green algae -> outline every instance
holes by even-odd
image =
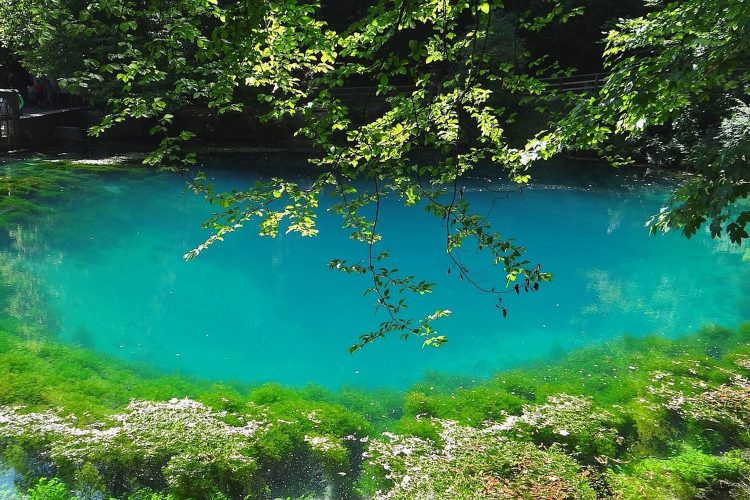
[[[133,175],[146,172],[145,167],[134,163],[121,163],[117,161],[61,159],[56,160],[31,158],[26,160],[0,164],[0,227],[8,229],[33,222],[36,218],[52,212],[55,204],[65,200],[69,202],[102,188],[102,179],[112,176],[126,174]]]
[[[745,484],[741,482],[750,472],[750,462],[743,452],[733,451],[720,456],[709,455],[689,448],[670,458],[649,458],[635,461],[616,471],[612,470],[606,472],[608,484],[623,498],[692,498],[704,496],[715,496],[728,493],[726,485],[731,484],[737,485],[735,493],[738,497],[742,497],[747,493]]]
[[[166,376],[78,347],[60,345],[51,340],[24,340],[10,331],[0,332],[0,405],[4,408],[25,405],[20,414],[70,419],[72,428],[106,430],[113,420],[133,418],[134,409],[164,407],[171,398],[181,397],[220,418],[221,425],[240,430],[250,422],[274,423],[242,448],[252,467],[210,455],[222,447],[211,441],[198,447],[184,428],[175,434],[174,414],[166,413],[149,421],[171,423],[165,427],[137,428],[139,437],[148,435],[148,449],[160,450],[143,478],[142,451],[131,442],[79,449],[76,460],[53,457],[66,438],[55,436],[39,440],[40,430],[32,426],[26,438],[12,437],[0,424],[2,454],[23,472],[23,462],[53,458],[56,473],[73,492],[82,467],[95,468],[105,491],[123,498],[147,486],[182,499],[214,496],[263,498],[282,491],[292,495],[321,494],[320,483],[340,497],[381,495],[387,498],[476,498],[477,491],[489,498],[551,496],[691,497],[740,485],[748,471],[750,396],[747,383],[750,324],[734,330],[710,328],[675,341],[653,338],[629,339],[571,354],[545,366],[507,372],[473,388],[461,389],[450,396],[413,391],[402,396],[403,416],[375,423],[346,403],[347,398],[361,408],[368,393],[349,394],[334,404],[337,395],[316,387],[297,390],[271,384],[255,388],[212,384],[199,380]],[[615,371],[625,383],[603,390],[596,377]],[[181,423],[199,425],[197,415],[182,415]],[[185,456],[185,449],[205,451]],[[395,431],[379,437],[385,427]],[[552,483],[541,478],[557,477]]]
[[[390,435],[383,440],[374,441],[368,452],[370,481],[386,493],[377,496],[391,499],[438,498],[470,499],[477,498],[596,498],[596,493],[587,478],[587,470],[557,446],[542,448],[528,442],[507,439],[500,430],[489,427],[477,428],[460,426],[454,422],[444,421],[440,423],[442,446],[438,447],[429,441],[418,438]]]

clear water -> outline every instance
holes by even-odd
[[[21,497],[17,493],[16,488],[17,476],[16,471],[12,468],[4,466],[2,462],[0,462],[0,500],[13,500]]]
[[[554,281],[536,293],[507,297],[508,318],[502,319],[491,297],[477,292],[447,269],[441,221],[419,210],[406,209],[388,200],[383,209],[384,248],[391,252],[391,265],[439,283],[435,293],[412,304],[415,313],[449,307],[454,316],[437,324],[450,341],[443,349],[423,349],[419,340],[384,339],[350,356],[345,350],[360,334],[375,328],[383,316],[375,312],[373,298],[362,293],[368,284],[366,278],[342,275],[326,269],[330,258],[365,259],[367,249],[350,241],[335,215],[324,213],[319,220],[321,235],[312,239],[290,235],[260,239],[250,226],[188,263],[181,256],[208,235],[199,225],[214,209],[185,189],[184,179],[166,174],[104,179],[92,195],[74,193],[34,230],[34,249],[26,257],[50,291],[51,307],[61,319],[61,340],[84,345],[124,358],[146,362],[158,368],[216,379],[256,383],[272,381],[297,386],[313,383],[335,388],[345,385],[403,388],[436,371],[480,378],[512,366],[626,334],[677,336],[711,322],[731,326],[750,317],[750,266],[739,250],[701,234],[689,241],[677,235],[649,237],[643,222],[659,208],[667,192],[658,182],[636,180],[608,171],[591,176],[589,168],[572,172],[558,168],[545,172],[541,182],[513,195],[501,195],[487,190],[488,183],[478,180],[467,183],[467,194],[478,211],[487,212],[495,227],[528,247],[531,260],[554,274]],[[243,187],[262,174],[215,169],[210,171],[219,187]],[[463,257],[486,282],[502,282],[502,273],[470,255]]]

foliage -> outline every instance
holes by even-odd
[[[576,148],[598,148],[611,156],[617,156],[613,141],[628,139],[623,155],[637,155],[638,146],[649,143],[667,151],[657,151],[657,161],[675,159],[694,174],[683,181],[668,204],[648,222],[652,232],[677,229],[690,238],[705,222],[714,238],[726,234],[731,242],[739,244],[749,236],[745,228],[750,219],[750,213],[742,202],[748,197],[747,145],[748,115],[747,107],[748,77],[744,67],[750,53],[748,33],[748,2],[741,0],[688,1],[680,2],[651,2],[654,11],[640,18],[622,20],[606,37],[605,64],[610,73],[600,93],[579,104],[557,130],[561,147]]]
[[[71,8],[82,5],[76,1],[55,0],[44,5],[30,0],[6,0],[0,3],[0,17],[3,21],[0,25],[0,45],[11,50],[14,55],[22,59],[25,67],[37,76],[62,74],[82,68],[82,59],[79,57],[82,51],[82,41],[60,27],[66,26],[73,21]]]

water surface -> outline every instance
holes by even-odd
[[[483,378],[501,369],[626,334],[678,336],[711,322],[731,326],[750,316],[750,267],[739,250],[702,233],[689,241],[677,235],[649,237],[643,222],[661,206],[667,189],[654,179],[640,180],[608,171],[592,176],[589,168],[572,172],[558,166],[540,177],[544,180],[512,195],[493,192],[500,182],[467,181],[466,192],[478,212],[487,213],[494,226],[528,248],[530,259],[555,275],[538,293],[507,297],[508,318],[502,319],[492,297],[479,293],[448,270],[450,262],[444,251],[444,223],[418,209],[406,209],[387,199],[381,220],[390,265],[438,283],[436,293],[413,302],[414,313],[449,308],[454,316],[435,324],[450,340],[442,349],[422,349],[420,340],[384,339],[351,356],[345,350],[360,334],[377,327],[383,316],[374,309],[374,297],[362,295],[368,279],[328,271],[327,262],[334,257],[363,262],[367,249],[349,240],[336,215],[322,211],[318,238],[281,235],[275,239],[258,237],[252,224],[187,263],[181,256],[209,235],[199,224],[215,210],[186,189],[183,178],[169,174],[108,176],[85,194],[71,191],[54,211],[25,232],[33,244],[20,248],[50,293],[50,305],[60,319],[60,339],[171,370],[215,379],[282,383],[298,386],[314,383],[336,388],[342,385],[402,388],[435,371]],[[267,172],[227,169],[227,159],[206,162],[218,187],[245,187]],[[484,284],[501,283],[503,274],[469,253],[462,256]],[[304,173],[293,172],[286,175],[304,179]]]

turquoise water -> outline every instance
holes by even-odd
[[[494,193],[500,182],[477,179],[466,182],[466,193],[477,211],[488,214],[495,227],[528,248],[530,260],[555,275],[538,293],[507,297],[508,318],[502,319],[491,296],[480,294],[452,273],[444,249],[442,221],[417,209],[405,209],[389,199],[382,208],[383,248],[390,250],[392,266],[439,283],[436,292],[412,303],[413,313],[449,308],[454,316],[436,323],[450,343],[440,349],[423,349],[419,340],[384,339],[350,356],[345,350],[363,333],[376,327],[383,316],[375,311],[372,296],[362,296],[368,279],[327,270],[329,259],[365,260],[367,249],[350,241],[336,216],[322,211],[318,238],[281,235],[275,239],[258,237],[251,225],[187,263],[181,256],[209,235],[200,225],[214,210],[186,189],[183,178],[169,174],[106,177],[94,191],[80,196],[74,191],[53,213],[25,232],[28,247],[18,246],[49,292],[51,307],[60,320],[60,339],[158,367],[213,379],[256,383],[272,381],[298,386],[314,383],[334,388],[344,385],[403,388],[436,371],[477,378],[520,364],[626,334],[677,336],[711,322],[731,326],[750,317],[750,264],[743,260],[744,251],[702,233],[688,241],[678,235],[649,237],[643,222],[660,207],[667,189],[659,181],[637,179],[598,168],[568,170],[558,167],[540,174],[541,181],[515,194]],[[222,169],[226,159],[206,163],[218,187],[244,187],[267,172]],[[486,283],[503,275],[467,253],[463,258]],[[304,174],[290,169],[286,175],[305,182]]]

